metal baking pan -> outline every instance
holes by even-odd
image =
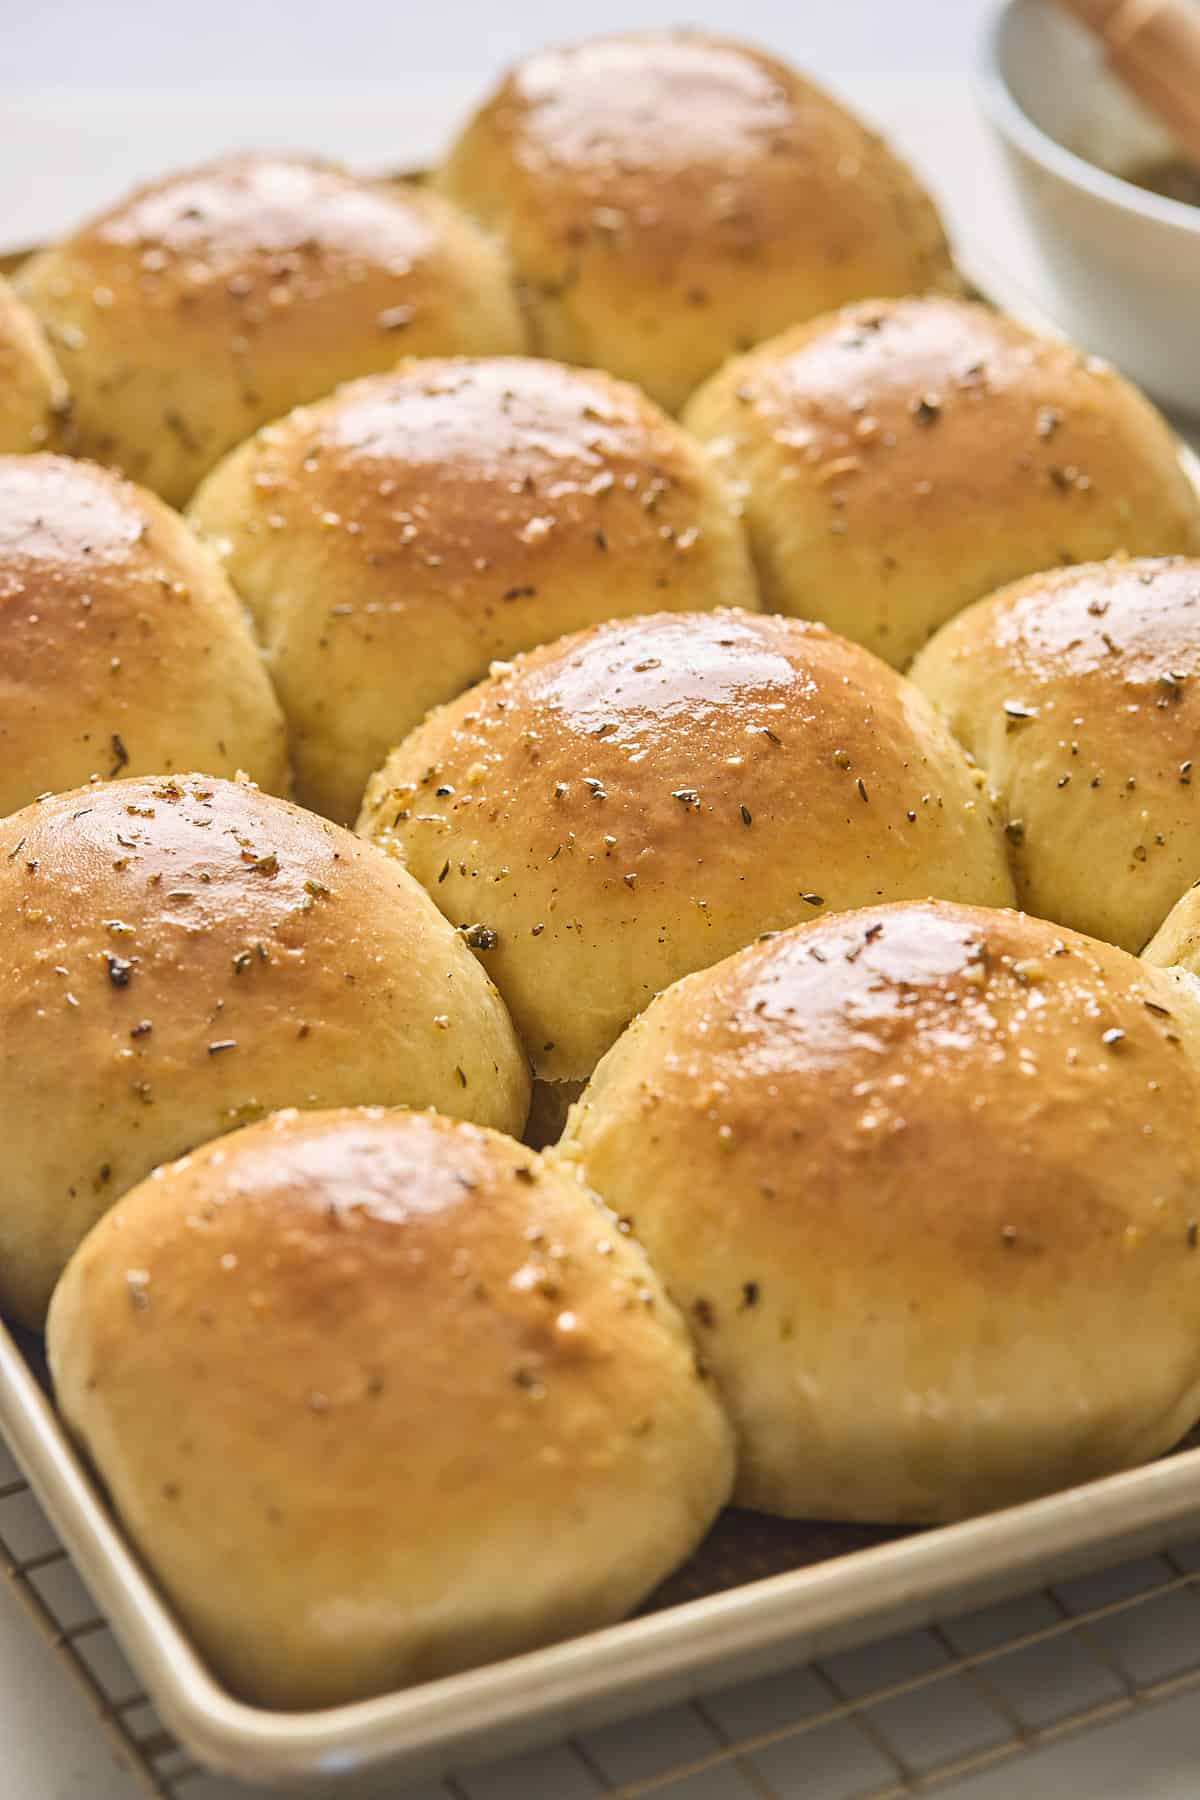
[[[209,1674],[133,1551],[52,1407],[39,1343],[0,1326],[0,1429],[165,1723],[197,1762],[247,1781],[296,1790],[336,1783],[338,1793],[394,1792],[396,1779],[414,1780],[552,1740],[954,1614],[1128,1556],[1149,1553],[1200,1529],[1200,1448],[1185,1447],[1146,1467],[958,1525],[905,1533],[774,1520],[732,1511],[723,1515],[701,1549],[632,1620],[540,1651],[362,1703],[309,1713],[273,1713],[238,1702]],[[972,266],[967,277],[987,296],[1041,329],[1053,329],[999,271]],[[1181,444],[1183,461],[1200,489],[1200,459]]]
[[[582,1638],[371,1701],[310,1713],[271,1713],[237,1702],[208,1673],[124,1538],[53,1411],[40,1382],[35,1350],[0,1327],[0,1429],[166,1724],[197,1761],[245,1780],[301,1790],[337,1779],[338,1793],[365,1792],[528,1747],[915,1626],[1127,1556],[1146,1554],[1200,1529],[1200,1449],[1185,1449],[1143,1468],[959,1525],[903,1534],[772,1521],[728,1512],[701,1551],[636,1618]]]

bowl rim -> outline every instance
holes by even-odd
[[[1033,121],[1017,99],[1002,68],[1001,45],[1009,20],[1018,8],[1030,7],[1035,0],[994,0],[978,38],[975,77],[977,95],[984,112],[1001,135],[1054,174],[1096,198],[1143,221],[1150,219],[1200,239],[1200,207],[1153,193],[1088,161],[1085,157],[1066,148]],[[1038,0],[1043,7],[1049,0]]]

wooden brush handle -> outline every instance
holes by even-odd
[[[1111,67],[1170,131],[1193,160],[1200,164],[1200,12],[1191,0],[1060,0],[1060,4],[1097,34],[1106,47]]]

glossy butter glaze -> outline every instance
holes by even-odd
[[[524,339],[502,256],[494,245],[435,195],[364,179],[314,159],[260,153],[230,157],[147,184],[23,267],[18,287],[49,335],[73,392],[73,428],[81,452],[115,464],[178,504],[220,455],[287,408],[331,390],[338,382],[392,365],[404,354],[519,350]]]
[[[288,767],[283,717],[242,609],[223,575],[180,520],[153,495],[90,463],[47,455],[0,457],[0,816],[27,804],[43,792],[68,790],[95,776],[140,775],[198,768],[229,778],[242,771],[271,791],[286,791]]]
[[[731,1433],[678,1314],[639,1248],[593,1198],[510,1139],[431,1115],[359,1111],[279,1116],[165,1170],[126,1199],[82,1246],[54,1300],[48,1343],[59,1401],[107,1481],[126,1526],[211,1663],[241,1696],[270,1707],[317,1707],[366,1697],[616,1622],[692,1549],[730,1492]]]
[[[343,831],[244,785],[189,776],[98,785],[46,800],[6,819],[0,828],[0,1102],[11,1174],[0,1211],[0,1291],[6,1308],[25,1322],[38,1324],[54,1281],[85,1229],[155,1165],[278,1107],[370,1102],[423,1105],[519,1131],[528,1099],[527,1073],[504,1008],[476,963],[405,872]]]
[[[902,668],[947,618],[1005,583],[1042,569],[1111,555],[1200,551],[1200,500],[1181,465],[1176,439],[1155,408],[1111,368],[983,306],[942,296],[866,302],[788,332],[728,366],[696,395],[684,415],[740,495],[766,603],[777,610],[820,619]]]
[[[921,695],[876,659],[817,625],[721,610],[710,614],[664,614],[601,626],[532,653],[435,714],[398,749],[369,788],[359,830],[398,853],[454,924],[481,927],[471,937],[509,1002],[538,1074],[556,1081],[584,1077],[629,1019],[669,982],[728,953],[760,932],[872,899],[935,892],[1003,904],[1013,898],[1000,835],[982,783]]]
[[[684,1309],[738,1424],[742,1456],[737,1495],[745,1504],[798,1516],[909,1522],[953,1518],[1069,1485],[1159,1454],[1186,1432],[1200,1410],[1200,1276],[1195,1199],[1200,1168],[1195,1123],[1200,1095],[1200,987],[1077,934],[1016,913],[925,902],[872,908],[814,923],[756,944],[665,992],[610,1051],[571,1117],[560,1152],[631,1224]]]
[[[862,294],[919,290],[954,280],[935,207],[904,164],[838,102],[779,60],[731,39],[678,31],[606,38],[539,53],[511,70],[459,137],[438,177],[440,188],[504,237],[525,288],[540,349],[566,360],[598,363],[640,383],[672,410],[727,356],[792,323]]]
[[[344,388],[329,400],[298,410],[231,455],[203,484],[190,510],[253,612],[289,716],[300,799],[335,818],[353,820],[368,777],[431,707],[451,699],[485,674],[491,662],[607,618],[667,607],[757,606],[757,590],[741,528],[721,480],[693,440],[632,387],[599,373],[523,358],[419,360]]]
[[[1143,559],[1093,564],[1033,577],[967,610],[938,634],[913,665],[913,679],[942,711],[951,728],[987,771],[1008,814],[1012,862],[1020,899],[1030,910],[1139,952],[1180,894],[1200,873],[1200,788],[1192,779],[1200,735],[1200,560]]]

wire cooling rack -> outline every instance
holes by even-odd
[[[407,1789],[388,1776],[379,1789],[390,1800],[612,1800],[792,1800],[894,1800],[929,1793],[1095,1726],[1200,1687],[1200,1548],[1199,1541],[868,1647],[721,1692],[656,1715],[588,1733],[557,1747]],[[253,1792],[202,1771],[175,1743],[137,1681],[16,1466],[0,1446],[0,1564],[37,1625],[89,1699],[114,1749],[149,1794],[167,1800],[216,1800]]]

